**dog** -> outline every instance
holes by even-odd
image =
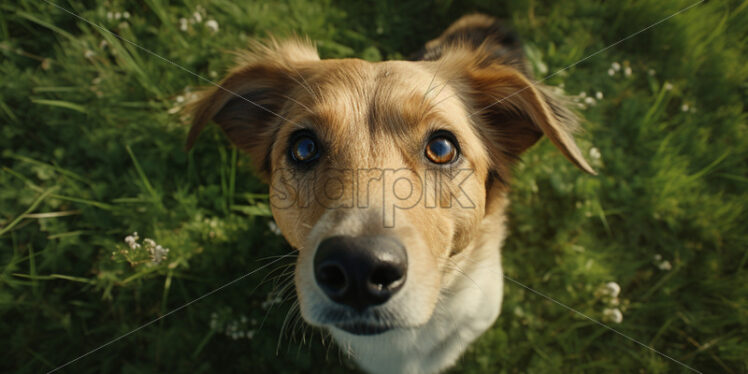
[[[187,142],[189,150],[204,127],[212,121],[219,125],[234,145],[248,154],[257,173],[269,184],[272,215],[288,243],[298,251],[294,280],[302,317],[309,324],[329,331],[338,345],[369,373],[438,373],[452,366],[471,343],[493,324],[500,313],[503,294],[503,275],[499,250],[506,235],[507,192],[511,169],[522,153],[545,135],[569,161],[584,171],[594,174],[572,137],[580,122],[562,98],[545,85],[532,83],[518,38],[501,22],[489,16],[475,14],[462,17],[408,61],[369,62],[357,59],[320,59],[312,42],[299,38],[255,44],[249,52],[239,53],[237,65],[218,86],[204,91],[191,107],[192,123]]]

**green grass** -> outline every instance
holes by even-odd
[[[287,244],[269,229],[266,189],[249,171],[247,157],[236,152],[213,126],[191,153],[182,151],[187,127],[172,109],[203,81],[44,2],[21,0],[0,4],[0,337],[0,371],[23,373],[49,371],[259,267],[267,267],[69,365],[63,372],[341,372],[352,370],[350,361],[291,315],[287,329],[280,330],[293,301],[291,292],[272,292],[287,281],[292,259],[275,257],[290,252]],[[600,176],[581,175],[546,140],[526,154],[513,182],[509,237],[503,250],[506,275],[596,319],[605,320],[603,309],[615,302],[598,291],[607,281],[619,284],[622,322],[611,327],[703,372],[748,372],[748,135],[746,128],[748,1],[710,1],[664,22],[548,80],[573,95],[604,96],[581,110],[587,120],[580,147],[601,157],[591,159]],[[387,1],[358,4],[346,1],[270,0],[238,5],[226,0],[202,4],[202,19],[180,30],[180,18],[193,19],[200,2],[152,0],[142,2],[55,0],[58,4],[196,73],[218,80],[232,60],[228,52],[264,35],[306,34],[318,42],[322,57],[401,58],[410,54],[463,13],[481,11],[513,20],[541,77],[550,74],[669,15],[694,1],[651,0],[634,2],[563,1],[509,1],[501,6],[489,1]],[[506,282],[502,317],[460,360],[454,373],[505,372],[689,372],[684,368],[512,282]],[[124,238],[135,231],[170,249],[167,260],[153,266],[144,250],[126,252]],[[205,25],[207,18],[217,20],[220,30],[214,34]],[[622,68],[608,73],[614,62]]]

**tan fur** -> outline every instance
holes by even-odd
[[[486,258],[500,276],[499,246],[504,236],[503,231],[507,184],[512,163],[544,134],[579,168],[592,172],[571,136],[577,119],[546,88],[534,86],[519,70],[492,60],[485,47],[473,48],[459,44],[444,46],[439,61],[392,61],[373,63],[355,59],[320,60],[309,41],[296,39],[253,46],[253,52],[240,53],[237,65],[217,88],[207,89],[192,107],[194,119],[187,142],[190,147],[209,120],[215,121],[237,147],[249,153],[256,168],[270,184],[270,198],[274,218],[289,243],[299,250],[295,279],[302,315],[308,323],[327,328],[322,311],[328,302],[315,284],[312,263],[317,245],[325,238],[336,235],[388,235],[398,238],[406,248],[409,261],[406,288],[380,308],[390,318],[389,323],[403,333],[426,334],[417,347],[403,346],[399,352],[405,355],[388,369],[406,372],[439,371],[452,364],[461,351],[496,318],[501,301],[501,290],[484,317],[464,318],[482,321],[457,338],[466,340],[427,364],[416,353],[431,347],[426,356],[437,354],[443,324],[451,323],[436,311],[438,305],[449,305],[450,293],[465,288],[462,268],[481,269],[474,262]],[[301,127],[315,132],[322,144],[322,155],[312,170],[302,171],[288,161],[288,137]],[[429,163],[423,156],[427,135],[436,130],[450,130],[459,141],[462,161],[444,169]],[[391,331],[366,341],[332,329],[339,342],[353,345],[357,361],[370,372],[385,372],[377,366],[376,353],[365,348],[382,339],[398,339],[403,345],[409,338]],[[451,179],[463,171],[471,174],[461,185]],[[408,194],[407,183],[396,183],[401,176],[421,195]],[[442,178],[442,193],[424,186],[436,185],[436,177]],[[489,275],[476,270],[487,281],[485,288],[492,287]],[[500,277],[492,282],[501,285]]]

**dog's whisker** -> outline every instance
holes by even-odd
[[[282,338],[286,332],[286,327],[288,323],[290,318],[298,311],[299,304],[297,300],[289,309],[286,315],[282,324],[281,329],[279,333],[278,340],[276,348],[276,355],[278,355],[282,341]]]
[[[282,96],[291,101],[292,101],[297,104],[303,108],[310,114],[314,115],[315,113],[313,110],[306,105],[295,99],[291,97],[286,95],[282,95]]]
[[[432,86],[439,71],[440,71],[441,67],[444,63],[445,59],[440,59],[432,77],[426,90],[423,96],[421,101],[421,105],[423,105],[426,100],[426,99],[432,88]]]

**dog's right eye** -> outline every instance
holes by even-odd
[[[291,141],[290,155],[293,160],[299,163],[307,163],[313,161],[319,157],[319,148],[316,140],[312,135],[306,134],[300,134],[294,137],[292,143]]]

